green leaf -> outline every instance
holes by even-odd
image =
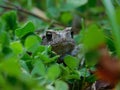
[[[59,9],[60,1],[58,0],[59,1],[53,0],[46,0],[47,10],[48,14],[52,17],[57,18],[60,14],[60,7]]]
[[[37,50],[36,53],[37,55],[37,53],[41,53],[46,50],[46,46],[42,45],[40,45]]]
[[[69,90],[67,83],[64,82],[60,80],[57,80],[55,83],[55,90]]]
[[[50,58],[49,55],[45,55],[44,53],[39,53],[39,56],[41,60],[43,60],[44,63],[49,63],[55,61],[57,58],[58,60],[59,55],[57,55],[53,57]]]
[[[6,54],[4,55],[8,55],[12,54],[12,51],[10,47],[8,46],[4,46],[2,49],[2,53]]]
[[[102,31],[103,30],[100,30],[97,26],[93,24],[92,26],[91,24],[90,28],[89,26],[87,31],[85,31],[83,39],[83,44],[84,42],[85,49],[90,50],[95,48],[105,43],[105,39],[104,34]]]
[[[38,55],[40,59],[45,63],[49,63],[53,62],[58,59],[59,55],[57,55],[51,51],[51,46],[46,46],[40,45],[37,50],[36,53],[37,53],[37,57]]]
[[[94,51],[87,52],[85,56],[86,59],[85,62],[88,67],[94,66],[98,63],[99,53],[98,51],[92,50]]]
[[[66,0],[66,2],[64,1],[62,2],[61,7],[61,11],[69,11],[74,10],[74,9],[86,4],[88,1],[89,0]]]
[[[57,17],[61,14],[60,13],[59,9],[58,9],[54,7],[50,7],[52,8],[48,8],[48,12],[50,15],[51,16],[55,18],[59,18]]]
[[[89,83],[94,83],[97,79],[97,77],[93,74],[94,75],[90,75],[90,76],[86,78],[86,81]]]
[[[80,77],[79,74],[71,74],[67,76],[67,79],[70,79],[68,80],[73,79],[78,79],[79,81]]]
[[[0,18],[0,33],[5,30],[5,21]]]
[[[59,75],[60,77],[61,70],[58,64],[55,64],[49,67],[46,75],[49,80],[54,80],[58,78]]]
[[[120,14],[120,7],[116,8],[116,13],[115,11],[116,16],[116,20],[119,25],[120,25],[120,16],[119,18]]]
[[[71,80],[75,79],[80,80],[80,75],[78,70],[74,70],[74,71],[71,72],[71,70],[68,76],[67,77],[68,81],[69,80],[73,79]]]
[[[120,81],[119,83],[117,83],[116,87],[115,85],[115,90],[120,90]]]
[[[77,68],[79,64],[79,60],[76,58],[72,56],[69,55],[65,57],[64,60],[65,64],[71,69],[74,70],[72,69],[77,69]]]
[[[71,13],[63,13],[61,16],[61,20],[64,24],[68,24],[72,19],[73,15],[72,17]]]
[[[17,55],[23,52],[23,48],[21,43],[19,42],[21,41],[15,41],[11,43],[10,42],[10,46],[15,54]]]
[[[6,25],[7,29],[15,30],[17,27],[17,15],[15,11],[8,11],[10,12],[6,12],[3,16],[3,18],[6,22]]]
[[[34,35],[31,35],[27,37],[25,41],[25,49],[26,47],[27,51],[35,53],[34,52],[36,51],[40,44],[39,38],[38,37]]]
[[[0,42],[0,54],[2,51],[2,44]]]
[[[16,57],[10,57],[9,59],[5,60],[1,63],[0,64],[0,70],[9,74],[10,75],[17,77],[20,76],[21,72],[20,66],[18,62]]]
[[[114,42],[119,59],[120,57],[120,34],[119,36],[120,33],[119,26],[116,19],[117,19],[116,16],[114,5],[113,5],[111,0],[109,0],[109,3],[108,0],[102,0],[103,4],[105,7],[108,17],[110,21],[110,23],[112,27],[112,33],[114,40]]]
[[[34,67],[31,73],[33,75],[37,75],[35,74],[40,75],[44,76],[46,72],[46,69],[42,61],[38,60],[36,62],[35,60]]]
[[[30,22],[28,22],[23,26],[20,28],[16,29],[16,32],[15,32],[18,37],[21,38],[29,33],[34,32],[35,27],[34,27],[33,23],[29,21]]]
[[[22,55],[21,60],[27,61],[28,59],[28,61],[33,59],[32,58],[28,53],[23,53],[23,57]]]
[[[0,85],[4,85],[5,83],[5,81],[1,73],[0,76]]]
[[[65,79],[67,79],[69,74],[70,74],[70,70],[71,71],[69,68],[62,65],[60,65],[60,66],[62,70],[61,69],[62,73],[62,76],[61,77]]]
[[[72,70],[68,67],[61,65],[60,65],[62,70],[62,74],[61,78],[65,80],[78,79],[80,79],[80,75],[78,70]]]
[[[90,73],[87,68],[83,68],[78,72],[80,72],[80,76],[86,77],[90,76]]]
[[[20,59],[20,64],[22,68],[26,70],[28,73],[29,71],[29,69],[25,61],[21,60]]]
[[[8,36],[7,32],[1,32],[0,35],[0,42],[2,45],[3,46],[8,46],[10,42],[9,36]]]
[[[35,30],[37,30],[41,32],[44,28],[48,27],[48,24],[37,18],[32,16],[28,16],[28,20],[27,18],[28,22],[29,20],[34,24],[35,28]]]
[[[67,4],[72,5],[70,6],[76,8],[86,4],[88,1],[89,0],[67,0]]]

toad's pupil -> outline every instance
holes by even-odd
[[[49,33],[46,33],[47,40],[52,40],[52,33],[48,32]]]

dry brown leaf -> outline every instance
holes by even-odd
[[[104,46],[103,46],[99,48],[100,56],[99,61],[97,67],[97,69],[95,73],[98,78],[99,79],[104,81],[110,83],[111,86],[115,86],[118,82],[120,79],[119,75],[120,77],[120,61],[115,57],[111,57],[109,54],[108,49]]]

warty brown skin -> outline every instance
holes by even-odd
[[[66,28],[63,30],[56,31],[52,30],[49,30],[45,32],[47,33],[43,36],[42,41],[42,45],[51,45],[52,49],[55,53],[59,55],[63,55],[71,53],[75,46],[75,43],[73,37],[73,31],[72,33],[71,28]]]
[[[52,52],[53,50],[56,54],[60,55],[59,61],[57,62],[59,63],[63,62],[63,60],[64,56],[69,55],[70,55],[74,56],[75,52],[74,54],[75,49],[74,51],[75,47],[75,42],[73,38],[73,33],[71,29],[71,27],[68,27],[63,30],[56,31],[54,30],[47,30],[45,34],[42,38],[42,45],[50,45],[52,48]]]

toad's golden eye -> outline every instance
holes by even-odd
[[[47,40],[50,40],[48,41],[52,40],[52,33],[50,32],[46,32],[46,36]]]

